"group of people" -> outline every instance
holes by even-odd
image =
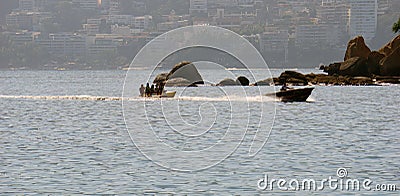
[[[164,88],[164,84],[162,83],[160,83],[152,84],[150,88],[150,86],[149,83],[147,83],[145,88],[143,84],[141,84],[141,87],[139,89],[141,98],[142,97],[151,97],[153,95],[161,95],[163,92]]]

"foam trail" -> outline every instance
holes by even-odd
[[[265,96],[241,96],[233,96],[213,97],[187,97],[183,96],[183,97],[176,98],[176,99],[184,101],[197,101],[216,102],[269,102],[274,101],[274,98],[269,97]]]
[[[99,101],[120,101],[124,100],[131,101],[157,101],[161,99],[159,98],[152,98],[134,97],[128,98],[118,97],[102,96],[80,95],[76,95],[54,96],[41,96],[19,95],[0,95],[0,99],[19,99],[42,100],[76,100]],[[168,101],[190,101],[213,102],[268,102],[275,101],[275,99],[265,96],[250,96],[246,97],[238,96],[234,96],[212,97],[191,97],[181,96],[183,97],[167,98],[161,98],[163,100]]]
[[[80,95],[75,95],[55,96],[36,96],[16,95],[0,95],[0,99],[23,99],[42,100],[82,100],[101,101],[118,101],[122,100],[122,97],[116,97],[100,96]]]

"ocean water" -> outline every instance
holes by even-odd
[[[313,193],[338,195],[355,194],[397,195],[400,187],[400,110],[400,86],[316,86],[308,102],[302,103],[282,103],[261,94],[274,91],[274,87],[215,87],[208,85],[197,88],[168,88],[177,91],[177,97],[172,99],[145,99],[137,97],[139,85],[148,79],[147,71],[132,70],[133,79],[124,84],[126,71],[0,71],[0,193],[5,194],[148,194],[186,194],[249,195],[274,193],[307,195]],[[258,181],[268,175],[269,179],[299,180],[314,179],[318,182],[329,177],[340,179],[337,174],[339,167],[347,170],[347,179],[372,180],[372,190],[378,184],[395,184],[398,191],[334,190],[325,185],[323,190],[284,191],[279,189],[276,183],[274,189],[260,190]],[[245,75],[252,79],[246,70],[229,70],[223,71],[201,70],[208,83],[215,83],[224,78]],[[251,70],[256,78],[268,78],[270,73],[266,70]],[[272,70],[272,75],[276,76],[283,70]],[[306,73],[319,71],[315,70],[298,70]]]

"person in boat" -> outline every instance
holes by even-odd
[[[152,96],[155,92],[155,88],[153,83],[151,86],[150,92],[150,96]]]
[[[288,87],[286,82],[283,82],[283,84],[280,90],[281,91],[285,91],[289,89],[289,87]]]
[[[149,84],[149,83],[146,84],[145,93],[146,97],[150,97],[151,95],[150,89],[151,91]]]
[[[154,94],[159,95],[159,86],[157,82],[155,85],[155,87]]]
[[[163,82],[159,84],[159,93],[161,96],[164,90],[164,87],[165,83],[163,83]]]
[[[142,83],[139,89],[140,95],[142,97],[146,96],[145,95],[145,88],[143,84]]]

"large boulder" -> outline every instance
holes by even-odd
[[[167,79],[168,73],[161,73],[157,75],[153,81],[153,83],[165,83]]]
[[[283,82],[290,83],[299,85],[304,84],[302,85],[308,84],[308,80],[306,76],[298,72],[292,71],[286,71],[280,74],[279,78],[280,83],[285,83]]]
[[[217,86],[233,86],[240,85],[240,83],[238,83],[234,80],[230,78],[226,78],[224,79],[217,84]]]
[[[366,59],[368,58],[369,53],[371,53],[371,51],[366,44],[365,45],[364,39],[362,36],[358,36],[353,39],[349,41],[345,55],[344,60],[345,61],[351,58],[356,57],[362,57]]]
[[[380,49],[379,48],[379,52],[385,55],[385,56],[389,56],[394,50],[400,46],[400,35],[397,36],[384,46]]]
[[[362,57],[355,57],[351,58],[346,60],[347,61],[336,63],[331,64],[327,67],[324,67],[324,72],[326,72],[331,76],[335,75],[350,76],[369,76],[371,75],[368,68],[367,63],[367,59]]]
[[[250,82],[245,76],[240,76],[236,79],[236,83],[237,83],[243,86],[249,86]]]
[[[184,78],[171,78],[173,79],[168,79],[166,82],[165,86],[170,87],[189,87],[187,86],[193,87],[197,86],[197,85],[188,80]]]
[[[387,56],[381,60],[381,64],[380,71],[381,75],[388,76],[400,76],[400,46],[399,46]]]
[[[185,61],[175,65],[172,70],[168,73],[167,78],[168,80],[176,78],[183,78],[187,80],[192,84],[204,84],[204,82],[200,74],[195,66],[191,62]]]
[[[366,62],[367,62],[366,58],[360,57],[353,57],[341,63],[337,74],[339,75],[348,76],[370,76]]]

